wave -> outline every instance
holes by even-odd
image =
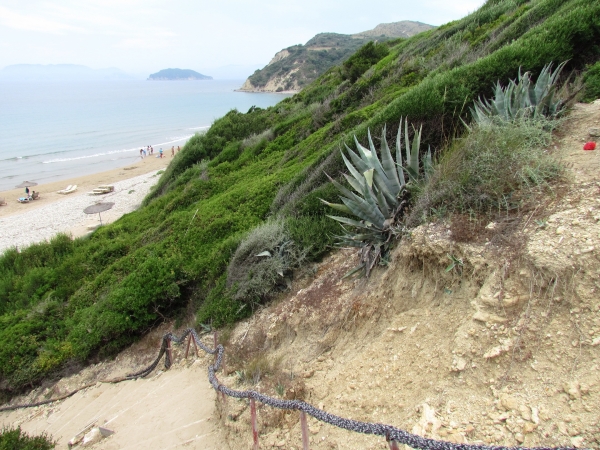
[[[73,161],[85,159],[94,158],[112,155],[125,153],[132,152],[139,152],[139,148],[146,148],[146,146],[142,146],[133,148],[101,152],[88,155],[84,155],[67,158],[57,158],[41,162],[44,164],[49,164],[53,163]],[[166,138],[171,140],[162,143],[152,144],[152,147],[157,147],[172,144],[179,142],[184,141],[192,137],[194,135],[185,135],[185,136]],[[114,161],[119,158],[113,158]],[[135,156],[138,157],[137,153]]]
[[[210,125],[206,125],[208,126],[202,126],[196,127],[186,128],[186,130],[193,130],[206,129],[210,128]]]

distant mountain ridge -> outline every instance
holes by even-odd
[[[286,48],[277,53],[265,67],[257,71],[246,80],[240,91],[257,92],[269,92],[298,91],[313,81],[330,68],[341,63],[367,42],[375,40],[380,41],[398,38],[406,38],[435,27],[424,23],[411,21],[378,24],[374,29],[350,35],[334,33],[321,33],[316,35],[304,45],[297,45]]]
[[[149,76],[148,80],[212,80],[211,76],[204,75],[195,71],[188,69],[168,68],[170,69],[164,69],[160,71]]]
[[[132,76],[117,68],[97,69],[93,69],[86,66],[73,64],[51,64],[47,65],[37,64],[18,64],[14,65],[9,65],[0,71],[0,80],[19,81],[85,81],[108,80],[116,80],[135,79]]]

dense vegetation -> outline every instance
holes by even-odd
[[[281,255],[289,264],[282,270],[276,261],[246,270],[247,280],[257,275],[271,280],[280,270],[286,278],[294,264],[317,260],[329,249],[340,230],[336,222],[326,217],[332,211],[318,199],[336,203],[339,195],[324,173],[339,179],[344,166],[339,150],[343,144],[353,145],[353,134],[364,144],[369,127],[378,148],[384,126],[388,124],[386,137],[391,143],[401,117],[407,117],[416,128],[423,124],[422,149],[430,147],[442,163],[431,182],[443,184],[447,197],[439,196],[427,186],[412,194],[419,213],[413,216],[414,224],[442,211],[479,209],[488,211],[511,190],[531,181],[527,174],[494,190],[498,196],[482,206],[467,193],[477,183],[446,171],[461,166],[455,155],[462,152],[478,164],[487,163],[478,151],[482,142],[508,132],[500,128],[447,147],[452,137],[464,132],[463,121],[469,123],[469,108],[479,96],[490,97],[497,79],[504,85],[523,68],[536,76],[546,63],[568,61],[563,73],[588,70],[592,95],[600,52],[600,3],[587,0],[489,0],[476,13],[436,29],[386,46],[385,52],[365,50],[352,60],[358,64],[356,75],[346,66],[335,66],[298,94],[269,109],[252,108],[245,113],[234,110],[216,121],[206,134],[194,136],[168,167],[142,208],[80,240],[59,235],[50,242],[7,251],[0,259],[0,386],[7,395],[32,385],[45,377],[77,364],[114,353],[166,318],[188,319],[194,314],[198,322],[220,326],[250,314],[254,305],[268,298],[286,282],[278,279],[271,289],[247,287],[227,279],[232,258],[242,241],[253,251],[238,255],[243,264],[265,263],[250,244],[264,238],[264,233],[248,234],[270,219],[281,225],[270,227],[279,242],[263,250]],[[543,144],[545,138],[533,125],[510,133],[512,140],[528,139],[519,154],[526,156],[528,148]],[[541,180],[558,172],[543,160]],[[498,147],[504,157],[511,158],[510,146]],[[452,203],[452,192],[459,193],[460,204]]]
[[[45,434],[38,436],[31,436],[21,430],[19,426],[16,428],[5,428],[0,431],[0,450],[50,450],[55,448],[55,443]]]

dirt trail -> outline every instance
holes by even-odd
[[[57,448],[66,448],[69,441],[91,424],[111,430],[115,433],[92,446],[96,449],[108,450],[117,449],[174,449],[183,447],[205,449],[226,449],[214,414],[215,394],[207,379],[207,366],[213,359],[201,354],[199,358],[190,357],[183,361],[182,348],[176,347],[174,351],[175,364],[168,371],[156,370],[150,377],[116,384],[98,383],[61,402],[0,414],[0,426],[11,425],[20,425],[23,430],[31,434],[49,433],[58,443]],[[36,390],[25,399],[16,399],[15,403],[43,400],[45,395],[65,393],[94,380],[117,377],[143,366],[156,356],[160,334],[169,328],[165,326],[117,357],[114,361],[95,365],[61,381],[50,388]]]

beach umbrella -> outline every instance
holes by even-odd
[[[109,210],[114,206],[114,202],[103,202],[101,203],[97,203],[93,205],[87,207],[82,211],[86,214],[93,214],[97,213],[99,214],[100,222],[102,226],[102,222],[100,213]]]
[[[15,187],[17,188],[21,188],[37,186],[38,183],[29,181],[25,181]]]

